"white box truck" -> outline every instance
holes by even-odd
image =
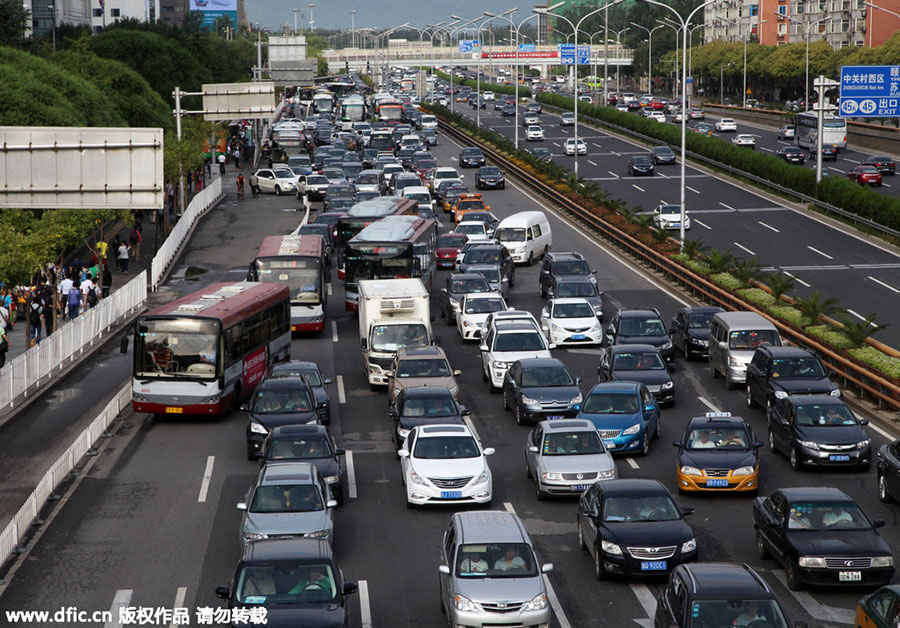
[[[401,348],[427,346],[435,343],[432,332],[428,292],[421,280],[417,278],[406,279],[360,280],[358,290],[359,334],[362,360],[367,379],[372,387],[387,386],[389,381],[388,375],[397,351]]]

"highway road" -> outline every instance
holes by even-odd
[[[0,612],[20,609],[55,610],[62,606],[101,611],[119,605],[150,607],[219,607],[213,588],[227,583],[239,556],[237,504],[252,481],[258,465],[245,460],[243,412],[212,420],[171,420],[130,415],[42,532],[42,536],[0,590]],[[437,599],[439,542],[451,511],[442,508],[408,510],[391,444],[386,394],[370,391],[362,375],[355,319],[343,310],[342,288],[333,273],[333,292],[328,309],[331,323],[321,336],[295,339],[293,357],[317,360],[325,375],[337,379],[331,390],[332,430],[339,444],[348,450],[349,500],[336,511],[335,553],[347,579],[365,582],[366,595],[352,596],[353,627],[445,627]],[[479,373],[477,346],[460,342],[455,331],[437,318],[435,324],[454,368],[462,369],[461,401],[472,411],[472,423],[484,444],[498,449],[490,461],[494,479],[494,508],[514,510],[522,518],[544,559],[556,565],[549,577],[556,627],[649,626],[661,580],[595,582],[590,559],[578,550],[574,523],[575,503],[569,499],[538,502],[522,465],[527,428],[517,426],[497,395],[490,394]],[[167,299],[218,280],[241,279],[262,237],[291,230],[301,217],[292,198],[268,196],[237,202],[231,194],[198,227],[165,289]],[[702,560],[746,562],[757,568],[777,593],[792,618],[825,627],[848,625],[861,590],[789,592],[781,569],[755,556],[749,496],[675,497],[679,505],[697,508],[691,519]],[[580,250],[590,262],[607,297],[607,318],[619,307],[658,307],[666,321],[689,300],[611,253],[514,184],[486,194],[494,212],[501,217],[527,209],[543,209],[550,218],[556,251]],[[679,361],[675,373],[678,404],[662,411],[662,439],[653,442],[648,457],[618,459],[620,477],[658,478],[675,494],[673,441],[690,417],[716,408],[745,416],[762,440],[766,430],[763,410],[746,410],[742,393],[726,391],[721,379],[713,380],[705,363]],[[833,485],[853,494],[869,517],[887,519],[883,534],[893,547],[900,547],[900,508],[878,502],[874,473],[793,473],[785,457],[761,451],[761,493],[785,486]],[[536,267],[519,267],[509,303],[537,314],[540,307]],[[554,350],[583,381],[583,393],[596,381],[597,350]],[[623,153],[629,145],[595,133],[600,147],[587,158],[611,163],[600,151]],[[434,151],[441,165],[453,165],[459,147],[444,137]],[[128,380],[128,370],[123,367],[100,380],[111,389]],[[765,212],[765,220],[775,226],[794,212]],[[874,447],[894,437],[871,428]],[[724,224],[698,210],[697,216],[722,229]],[[61,384],[80,388],[88,385],[76,377]],[[31,420],[45,420],[46,408],[37,407]],[[725,184],[701,176],[701,186]],[[23,457],[41,449],[33,441]],[[658,176],[644,186],[666,181]]]

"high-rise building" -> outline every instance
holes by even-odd
[[[181,26],[189,11],[189,0],[159,0],[159,14],[158,19],[164,23],[176,26]]]
[[[91,22],[91,9],[90,0],[24,0],[23,7],[31,13],[31,28],[28,35],[36,37],[43,37],[51,34],[55,18],[56,25],[68,24],[89,26]]]
[[[120,20],[127,19],[134,19],[140,21],[157,21],[158,17],[157,0],[103,0],[102,4],[97,0],[91,0],[92,8],[91,24],[94,32],[99,32],[106,26]]]

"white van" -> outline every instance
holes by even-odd
[[[402,193],[402,197],[412,199],[416,201],[419,209],[424,209],[433,210],[433,202],[428,188],[423,186],[408,186],[403,188]]]
[[[709,361],[713,377],[723,376],[729,389],[745,383],[747,367],[757,347],[763,345],[782,346],[782,341],[775,325],[761,315],[754,312],[739,311],[716,313],[711,321],[708,342]]]
[[[535,258],[541,257],[552,248],[552,235],[549,223],[544,213],[540,211],[523,211],[507,217],[498,224],[494,233],[493,237],[501,242],[508,250],[514,262],[532,264]]]

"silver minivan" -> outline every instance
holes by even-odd
[[[715,315],[711,321],[708,348],[710,365],[713,377],[723,376],[729,389],[745,383],[747,367],[757,347],[765,345],[782,346],[782,341],[775,325],[759,314],[752,312],[722,312]]]
[[[475,628],[507,626],[549,628],[552,614],[543,577],[544,573],[552,571],[553,565],[549,563],[541,565],[522,522],[515,514],[505,511],[478,511],[455,513],[444,535],[441,552],[440,579],[441,607],[447,612],[450,626],[465,626]]]

